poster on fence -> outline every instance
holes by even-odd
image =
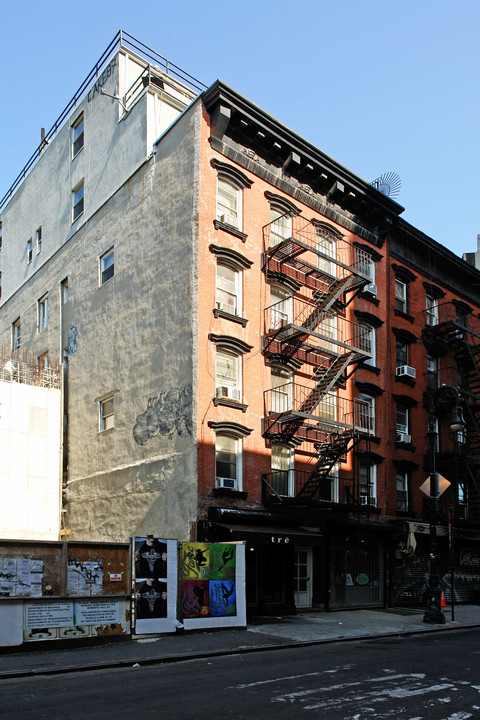
[[[177,585],[177,540],[172,540],[149,536],[141,538],[137,536],[134,540],[135,596],[135,633],[140,635],[169,632],[175,632],[176,628]]]
[[[181,574],[181,599],[182,617],[185,629],[232,627],[246,626],[245,583],[245,545],[241,543],[210,543],[184,542],[181,546],[180,570]]]

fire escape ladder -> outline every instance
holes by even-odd
[[[318,457],[317,461],[311,473],[298,493],[298,496],[313,498],[321,488],[322,482],[328,478],[332,469],[346,453],[358,444],[360,437],[352,430],[347,430],[343,432],[331,437],[329,442],[318,443],[316,446]],[[349,447],[353,439],[353,446]]]
[[[312,377],[316,383],[312,391],[303,402],[299,408],[299,412],[309,414],[311,414],[322,398],[335,384],[344,371],[346,367],[350,364],[353,353],[352,351],[348,351],[343,354],[336,357],[332,364],[326,370],[323,368],[317,368]]]
[[[348,288],[352,284],[354,277],[351,275],[345,278],[341,278],[332,283],[327,292],[319,296],[316,300],[314,309],[312,312],[302,324],[307,330],[313,331],[320,321],[323,314],[327,312],[335,303],[339,298]]]

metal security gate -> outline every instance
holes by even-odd
[[[332,538],[330,545],[330,598],[329,609],[373,607],[382,607],[384,603],[384,541],[378,538],[358,536],[351,536],[339,538]]]

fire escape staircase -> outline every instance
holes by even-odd
[[[322,485],[329,480],[330,473],[334,466],[339,462],[340,458],[344,456],[356,446],[360,440],[360,437],[356,431],[350,429],[336,435],[332,435],[329,440],[316,445],[318,457],[317,461],[311,473],[297,494],[297,496],[312,499],[317,498],[322,495]]]

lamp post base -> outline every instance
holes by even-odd
[[[441,590],[428,590],[428,601],[426,610],[423,619],[423,623],[436,624],[445,624],[446,622],[445,616],[441,609]]]

